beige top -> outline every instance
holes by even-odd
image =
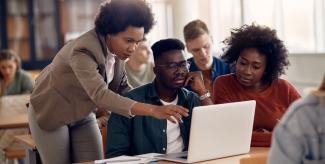
[[[106,57],[108,53],[104,37],[96,33],[94,29],[74,40],[66,44],[57,54],[50,65],[45,68],[36,79],[35,84],[30,101],[35,111],[37,121],[40,127],[45,130],[53,130],[62,126],[82,119],[97,108],[105,109],[126,116],[129,114],[129,110],[136,101],[123,97],[115,93],[122,93],[128,91],[130,88],[127,83],[124,68],[124,62],[116,58],[114,69],[114,77],[110,84],[108,89],[106,81],[106,75],[105,64],[107,59]]]
[[[155,75],[153,71],[153,68],[154,66],[152,62],[150,62],[144,66],[147,66],[143,69],[139,71],[132,69],[126,62],[125,67],[125,69],[129,84],[134,88],[144,85],[153,81],[155,77]]]

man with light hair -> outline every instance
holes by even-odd
[[[220,59],[217,58],[212,52],[212,38],[210,34],[206,24],[202,21],[198,19],[199,20],[194,20],[190,22],[184,27],[183,32],[187,50],[189,52],[194,56],[188,60],[191,64],[189,68],[190,72],[197,71],[201,71],[203,76],[205,86],[208,90],[207,94],[212,93],[213,82],[218,76],[230,73],[229,65]]]

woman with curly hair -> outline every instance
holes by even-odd
[[[276,31],[269,28],[269,27],[252,24],[253,25],[245,25],[240,28],[235,29],[231,32],[231,36],[224,40],[226,46],[226,50],[222,58],[233,67],[235,73],[222,76],[216,79],[213,86],[214,104],[226,103],[249,100],[256,100],[256,107],[253,131],[251,146],[261,146],[266,147],[270,146],[272,133],[273,129],[291,103],[300,97],[300,95],[294,87],[284,79],[278,78],[285,72],[284,69],[290,64],[287,58],[288,54],[287,50],[282,41],[276,36]]]
[[[159,106],[137,102],[126,97],[120,96],[131,89],[128,85],[124,69],[124,61],[134,52],[138,45],[153,26],[154,22],[152,11],[146,1],[140,0],[106,0],[101,6],[95,21],[95,28],[89,31],[72,41],[68,43],[58,52],[53,60],[40,74],[36,80],[31,96],[28,112],[29,126],[34,140],[41,157],[42,162],[48,164],[58,164],[75,163],[98,160],[104,158],[101,136],[94,113],[97,109],[114,112],[123,116],[128,117],[135,115],[140,115],[151,116],[160,119],[168,119],[174,122],[173,117],[180,121],[182,116],[188,116],[188,110],[183,107],[175,105]]]

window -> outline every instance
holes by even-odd
[[[7,20],[7,35],[8,39],[7,44],[8,44],[8,48],[13,50],[20,56],[23,61],[29,59],[30,55],[30,36],[29,31],[28,16],[27,5],[27,1],[23,0],[10,0],[12,1],[7,1],[7,13],[4,13],[8,15]]]
[[[297,3],[297,1],[291,0],[284,0],[282,6],[283,4],[283,27],[281,30],[283,34],[283,38],[290,52],[301,52],[305,53],[312,52],[317,52],[315,39],[320,36],[315,35],[315,27],[316,25],[314,21],[314,8],[313,3],[316,1],[304,1]]]
[[[66,1],[61,1],[60,5],[61,11],[60,15],[61,21],[61,31],[63,35],[64,41],[65,42],[76,38],[82,34],[82,33],[86,32],[94,27],[94,22],[98,7],[100,6],[101,0],[64,0]]]
[[[1,28],[0,27],[1,32],[7,35],[1,35],[1,39],[3,42],[1,48],[14,50],[22,59],[22,64],[24,69],[40,69],[47,65],[54,56],[60,47],[59,30],[57,27],[58,23],[57,1],[53,0],[46,1],[46,3],[41,0],[5,0],[0,3],[6,7],[5,11],[0,12],[0,19],[7,24]]]
[[[152,44],[161,39],[165,38],[172,37],[173,34],[171,33],[173,32],[172,25],[172,18],[173,20],[172,13],[172,6],[170,2],[166,0],[150,0],[149,2],[151,5],[152,11],[154,15],[156,23],[153,28],[148,34],[147,36],[146,36],[149,43]]]
[[[250,24],[254,22],[261,25],[265,25],[276,29],[279,37],[285,42],[290,53],[321,53],[325,52],[325,31],[324,33],[325,25],[325,0],[298,0],[300,1],[292,0],[218,0],[220,1],[210,0],[210,4],[214,7],[214,11],[211,12],[212,34],[217,44],[218,44],[228,36],[230,35],[230,29],[238,27],[243,24]]]
[[[237,5],[241,2],[238,0],[223,0],[217,1],[211,0],[211,10],[210,8],[211,14],[211,26],[210,32],[212,35],[215,47],[220,52],[223,45],[222,42],[225,38],[229,36],[230,34],[231,29],[235,27],[239,27],[241,24],[241,12],[240,5]],[[218,6],[220,7],[215,7]]]
[[[33,5],[33,9],[35,25],[34,24],[35,36],[35,42],[36,60],[51,60],[56,54],[56,53],[59,49],[59,44],[60,46],[58,32],[59,32],[58,28],[54,28],[58,25],[55,15],[56,9],[55,1],[34,0]]]

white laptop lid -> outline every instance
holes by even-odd
[[[196,107],[193,109],[190,133],[188,155],[187,159],[175,157],[175,155],[167,155],[166,157],[174,156],[175,158],[170,158],[170,159],[163,157],[162,159],[188,163],[190,163],[219,158],[236,155],[248,153],[250,149],[251,138],[256,104],[255,100],[250,101],[246,101],[222,104],[213,105]]]

